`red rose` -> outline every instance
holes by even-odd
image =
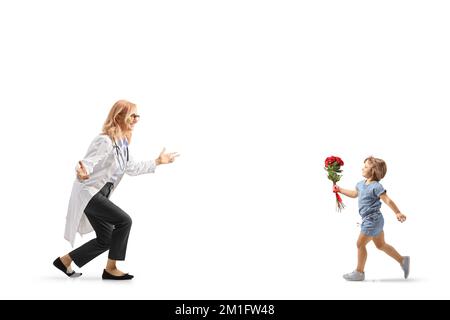
[[[344,163],[341,158],[337,157],[335,157],[336,161],[338,162],[339,166],[343,166],[344,164]]]
[[[344,164],[343,160],[339,157],[332,156],[325,158],[325,168],[324,168],[328,173],[328,179],[332,181],[334,186],[339,181],[342,175],[341,172],[342,172],[340,167],[344,165]],[[340,211],[345,207],[343,203],[342,199],[338,193],[338,191],[334,191],[335,193],[336,203],[336,207],[338,211]]]
[[[327,157],[325,161],[325,166],[327,166],[331,165],[336,161],[336,157],[332,156],[328,157]]]
[[[334,165],[332,164],[336,162],[339,166],[343,166],[344,164],[344,163],[341,158],[333,156],[329,156],[331,157],[327,157],[325,161],[325,166]]]

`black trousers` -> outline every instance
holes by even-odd
[[[113,183],[107,183],[89,202],[84,212],[96,233],[96,238],[91,240],[68,254],[77,266],[81,267],[93,259],[107,250],[109,250],[108,258],[115,260],[125,260],[128,239],[132,223],[130,216],[125,212],[109,200],[109,196],[113,187]]]

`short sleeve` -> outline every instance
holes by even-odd
[[[374,192],[375,196],[379,198],[382,194],[386,192],[386,191],[383,186],[379,183],[376,183],[374,187]]]

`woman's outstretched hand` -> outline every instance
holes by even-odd
[[[180,156],[179,155],[177,152],[167,153],[166,154],[165,149],[164,147],[159,156],[155,161],[156,165],[162,164],[166,164],[174,162],[176,157]]]
[[[76,171],[77,173],[77,178],[82,181],[85,180],[89,179],[89,174],[88,174],[86,169],[83,164],[82,161],[79,161],[79,169],[78,167]]]
[[[332,191],[335,193],[336,193],[340,192],[340,187],[337,185],[333,185],[333,187]]]

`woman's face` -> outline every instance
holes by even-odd
[[[137,113],[137,108],[134,108],[131,112],[129,116],[126,120],[126,124],[127,128],[125,128],[129,131],[131,131],[133,130],[135,125],[139,120],[140,116]]]
[[[368,161],[367,160],[364,164],[363,168],[362,169],[362,173],[363,177],[364,177],[368,179],[372,177],[371,170],[372,166],[370,165]]]

